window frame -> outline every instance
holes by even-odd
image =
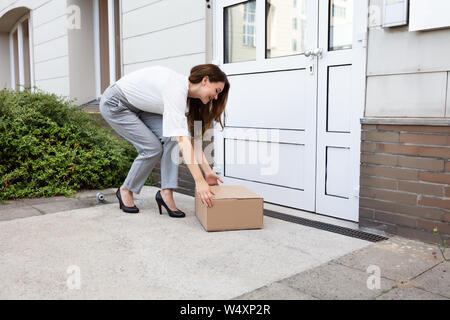
[[[218,0],[214,4],[214,27],[215,27],[214,52],[213,61],[221,67],[228,75],[239,74],[246,74],[250,73],[289,70],[303,68],[310,59],[302,53],[288,56],[266,58],[266,25],[265,16],[266,4],[265,0],[256,0],[255,28],[256,36],[256,59],[249,61],[230,62],[224,63],[225,36],[224,13],[225,8],[235,5],[247,2],[246,0]],[[311,13],[307,17],[309,24],[305,37],[306,48],[315,48],[316,46],[318,27],[317,21],[318,17],[318,4],[311,9]],[[318,0],[307,0],[309,6]]]

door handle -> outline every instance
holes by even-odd
[[[313,55],[317,57],[322,58],[323,50],[322,48],[316,48],[312,51],[312,55]]]
[[[304,54],[306,57],[310,57],[310,56],[322,58],[323,50],[322,48],[314,48],[316,49],[311,49],[306,51]]]

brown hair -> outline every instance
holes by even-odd
[[[191,69],[189,78],[188,78],[191,83],[200,83],[205,76],[208,76],[210,82],[224,82],[224,89],[218,95],[217,99],[205,105],[200,99],[189,98],[189,110],[187,116],[189,130],[192,137],[194,137],[194,121],[202,121],[202,137],[208,128],[209,129],[213,127],[213,121],[219,122],[223,130],[224,126],[221,120],[221,116],[225,109],[228,97],[228,93],[230,86],[226,74],[217,66],[213,64],[202,64],[196,66]]]

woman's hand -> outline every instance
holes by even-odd
[[[225,183],[222,180],[215,172],[211,171],[207,173],[205,173],[205,179],[208,184],[208,185],[212,186],[214,185],[218,185],[218,180],[223,183]]]
[[[216,194],[210,189],[210,187],[207,182],[204,179],[196,183],[195,188],[197,193],[203,204],[209,207],[213,206],[212,196]]]

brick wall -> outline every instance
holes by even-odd
[[[195,183],[189,170],[187,166],[184,163],[179,165],[178,188],[174,191],[185,194],[192,196],[195,196]],[[159,161],[152,172],[152,176],[154,180],[157,184],[156,184],[160,189],[161,185],[160,164]]]
[[[185,163],[179,164],[178,187],[175,191],[192,196],[195,196],[195,183],[189,170]],[[159,187],[161,186],[160,163],[159,161],[152,172],[152,175],[155,182],[157,182],[157,186]],[[203,151],[210,143],[214,143],[214,137],[209,141],[203,141]],[[213,163],[210,163],[210,167],[213,168]],[[180,159],[182,158],[181,151],[180,153]],[[212,156],[214,156],[214,152],[212,152]]]
[[[432,234],[435,226],[444,239],[450,240],[450,127],[438,126],[394,125],[374,125],[362,124],[360,192],[360,226],[379,229],[388,233],[429,242],[437,242],[436,237]]]

